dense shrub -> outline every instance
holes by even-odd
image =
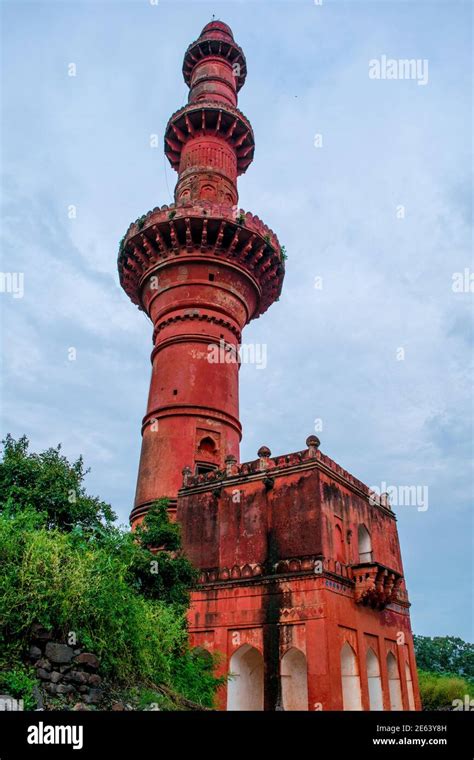
[[[434,672],[419,670],[418,673],[421,699],[424,710],[453,710],[453,702],[460,699],[463,703],[467,694],[469,699],[474,697],[473,682],[455,674],[442,674]]]
[[[33,625],[38,623],[52,631],[59,640],[66,640],[70,632],[74,632],[77,642],[100,657],[102,674],[117,688],[149,687],[160,685],[197,704],[211,707],[219,680],[214,677],[214,665],[194,656],[188,645],[186,618],[189,593],[197,574],[182,552],[179,526],[171,524],[168,519],[165,500],[155,504],[137,534],[112,525],[113,514],[108,506],[87,496],[82,485],[83,465],[72,466],[82,506],[67,501],[71,465],[55,449],[38,456],[28,454],[28,441],[7,439],[5,457],[0,466],[0,655],[0,682],[7,689],[24,682],[24,693],[28,692],[30,675],[23,665]],[[162,548],[156,553],[150,551],[155,546]]]

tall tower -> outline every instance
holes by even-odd
[[[147,409],[142,426],[142,447],[132,524],[142,519],[150,504],[159,497],[169,497],[172,510],[182,481],[182,469],[191,466],[197,474],[224,467],[226,459],[238,462],[241,431],[239,416],[237,353],[243,327],[266,310],[280,294],[284,273],[283,254],[275,234],[257,217],[238,209],[237,177],[248,169],[254,155],[254,136],[250,122],[237,107],[237,94],[246,79],[246,57],[234,40],[231,29],[221,21],[213,21],[205,26],[199,38],[188,47],[184,57],[183,76],[190,89],[187,104],[172,115],[165,129],[164,150],[172,166],[178,173],[174,205],[157,207],[131,224],[120,245],[118,264],[120,283],[133,302],[148,314],[153,324],[152,372]]]
[[[190,88],[188,104],[171,117],[165,131],[165,153],[178,174],[174,205],[153,209],[131,225],[120,246],[119,269],[122,287],[153,322],[152,370],[132,525],[140,521],[155,498],[168,496],[182,529],[183,549],[199,572],[199,583],[192,593],[188,619],[191,645],[202,655],[218,652],[220,673],[236,675],[219,690],[219,707],[229,710],[420,710],[414,648],[396,518],[386,494],[379,496],[321,451],[319,438],[310,434],[304,449],[273,457],[268,446],[260,446],[256,461],[239,462],[238,350],[244,325],[264,312],[281,292],[285,258],[274,233],[257,218],[238,209],[237,178],[252,162],[255,141],[250,123],[237,108],[237,94],[246,76],[246,61],[227,24],[213,20],[186,50],[182,74]]]

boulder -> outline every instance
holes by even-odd
[[[51,663],[45,658],[41,658],[40,660],[36,661],[35,666],[36,668],[40,668],[49,671],[51,670]]]
[[[68,680],[69,680],[75,683],[81,684],[85,684],[88,680],[87,675],[79,671],[73,670],[72,669],[68,675]]]
[[[74,691],[75,690],[73,686],[68,684],[59,684],[56,688],[56,693],[59,694],[68,694]]]
[[[74,656],[73,649],[67,645],[58,643],[48,642],[46,646],[45,654],[48,659],[55,663],[62,664],[70,662]]]
[[[32,644],[29,648],[29,653],[28,651],[29,658],[33,660],[37,660],[42,657],[42,652],[40,648]]]
[[[101,701],[103,693],[101,689],[91,688],[88,694],[85,695],[85,702],[89,704],[97,704]]]
[[[78,664],[84,665],[90,668],[97,669],[100,663],[98,659],[93,653],[83,652],[75,657],[74,662]]]

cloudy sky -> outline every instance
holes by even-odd
[[[90,471],[88,490],[111,503],[124,523],[133,502],[140,443],[140,422],[145,410],[150,372],[151,326],[119,288],[116,270],[117,244],[130,222],[154,206],[171,202],[176,175],[165,160],[160,144],[167,118],[188,99],[180,68],[185,49],[214,14],[230,24],[248,59],[248,77],[238,104],[254,125],[256,160],[239,182],[241,208],[257,214],[276,232],[289,253],[282,299],[246,330],[243,341],[267,344],[267,368],[241,367],[242,461],[253,459],[262,443],[278,454],[302,449],[317,424],[323,451],[370,486],[414,486],[428,490],[428,509],[395,505],[416,634],[453,634],[472,640],[472,398],[471,371],[473,295],[465,285],[453,288],[457,273],[473,272],[470,250],[471,181],[470,10],[469,2],[294,2],[181,2],[164,0],[28,2],[3,0],[2,270],[24,273],[24,297],[0,292],[3,317],[3,432],[29,435],[33,451],[61,442],[68,458],[83,454]],[[369,61],[383,57],[426,61],[428,81],[369,78]],[[159,148],[150,147],[150,136],[157,134]]]

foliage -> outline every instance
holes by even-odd
[[[74,630],[78,644],[95,653],[101,659],[101,673],[117,688],[162,688],[165,692],[163,704],[176,703],[179,699],[168,699],[166,692],[204,706],[212,706],[216,689],[220,682],[214,675],[215,663],[195,657],[188,644],[186,614],[189,603],[189,589],[194,583],[196,572],[182,552],[179,526],[169,522],[165,499],[154,505],[135,534],[113,525],[114,515],[109,506],[86,494],[82,484],[85,473],[81,459],[71,465],[61,454],[59,447],[37,455],[28,453],[28,439],[15,440],[8,436],[5,442],[5,454],[0,466],[0,664],[0,683],[20,684],[23,696],[28,693],[28,682],[20,683],[18,666],[30,643],[32,625],[38,623],[51,630],[60,641]],[[70,487],[76,487],[77,499],[71,504],[66,497]]]
[[[474,644],[468,643],[457,637],[436,637],[414,636],[414,642],[417,664],[419,669],[439,673],[452,673],[474,679]]]
[[[21,663],[18,663],[4,671],[0,671],[0,692],[7,694],[17,699],[22,699],[26,710],[31,709],[35,706],[35,700],[33,695],[33,691],[37,683],[35,676],[34,670],[25,666]]]
[[[61,454],[61,445],[38,454],[28,453],[29,443],[25,435],[16,441],[8,434],[4,442],[3,458],[0,464],[0,513],[14,514],[30,507],[39,513],[45,513],[46,524],[50,527],[55,526],[63,530],[70,530],[75,526],[92,529],[111,524],[116,517],[109,504],[86,494],[83,483],[86,473],[82,457],[71,463]]]
[[[424,710],[453,710],[453,700],[460,700],[464,703],[465,696],[467,695],[471,698],[474,694],[472,681],[454,674],[442,674],[423,670],[419,670],[418,673],[421,699]]]

